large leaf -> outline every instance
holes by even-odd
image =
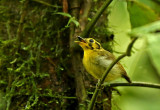
[[[156,22],[151,23],[143,26],[132,29],[133,30],[129,33],[131,37],[132,36],[139,37],[144,37],[146,38],[148,43],[147,45],[148,49],[148,53],[154,67],[155,67],[159,74],[160,74],[160,21],[156,21]]]
[[[132,29],[132,31],[128,34],[131,36],[140,37],[155,36],[155,32],[156,33],[160,31],[160,20],[158,21],[156,21],[152,23],[139,27]]]
[[[157,70],[160,75],[160,34],[155,34],[157,35],[152,35],[147,37],[148,45],[148,52],[151,59],[152,63]]]
[[[144,4],[148,6],[152,9],[157,13],[160,13],[160,0],[138,0],[138,1],[143,3]]]
[[[158,15],[148,6],[140,2],[133,0],[135,1],[129,1],[127,2],[128,10],[130,16],[130,20],[132,28],[144,25],[154,21],[158,19]]]

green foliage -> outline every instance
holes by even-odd
[[[152,33],[154,36],[155,33],[159,33],[160,25],[160,21],[157,21],[150,23],[146,25],[132,29],[132,31],[128,34],[133,37],[135,36],[136,37],[146,37],[151,35]]]
[[[159,58],[160,54],[159,48],[160,46],[160,34],[154,34],[156,35],[151,35],[147,37],[148,45],[148,52],[149,56],[151,59],[152,63],[158,72],[160,76],[160,67],[159,69],[160,65],[160,56]]]
[[[115,41],[120,45],[115,48],[116,49],[121,52],[123,52],[131,38],[134,37],[139,37],[134,46],[133,52],[131,57],[127,58],[126,58],[122,61],[125,65],[125,68],[132,81],[152,82],[159,83],[159,74],[158,70],[160,66],[158,65],[159,60],[158,55],[159,57],[159,35],[160,23],[159,21],[155,22],[152,22],[158,19],[154,19],[156,14],[159,18],[159,11],[158,11],[160,7],[158,3],[155,4],[159,7],[156,7],[149,2],[154,1],[159,1],[157,0],[127,0],[127,4],[123,1],[117,0],[117,2],[114,2],[113,6],[115,12],[111,11],[111,14],[115,15],[110,19],[112,21],[110,27],[115,29],[116,34],[118,34],[114,37],[118,40]],[[113,105],[115,105],[111,108],[114,110],[120,110],[118,109],[127,110],[138,110],[147,109],[158,110],[159,108],[159,98],[160,100],[159,90],[152,89],[148,88],[140,88],[134,87],[136,88],[128,87],[119,87],[120,93],[122,93],[121,97],[117,96],[114,94],[112,99],[114,100]],[[123,7],[126,7],[127,9],[126,5],[130,7],[130,11],[125,9],[126,10],[119,10]],[[125,11],[129,11],[128,12],[130,19],[127,19],[126,16]],[[127,33],[128,35],[128,31],[130,32],[131,30],[130,37],[126,36]],[[117,5],[120,3],[124,3],[125,5]],[[117,109],[113,107],[118,105]],[[128,21],[131,24],[127,24]],[[133,12],[134,15],[132,15],[132,10]]]
[[[154,10],[157,14],[160,12],[160,6],[159,8],[160,2],[160,0],[137,0],[140,2]]]
[[[153,10],[149,7],[148,6],[143,4],[143,3],[136,1],[128,1],[127,4],[128,5],[128,9],[130,16],[130,20],[132,27],[133,28],[144,25],[148,23],[152,22],[158,19],[158,15],[156,14],[154,10]]]
[[[64,27],[69,27],[70,24],[73,23],[76,25],[77,28],[79,26],[79,22],[74,18],[76,17],[72,17],[69,13],[58,12],[53,14],[58,14],[69,18],[69,20],[66,26]]]
[[[135,37],[142,37],[147,39],[147,50],[149,51],[147,51],[153,65],[155,67],[159,74],[160,74],[160,68],[159,70],[160,65],[159,63],[160,59],[159,56],[160,54],[159,49],[160,43],[159,45],[160,39],[160,31],[159,33],[160,25],[160,21],[157,21],[152,23],[139,27],[138,27],[134,29],[130,32],[130,36]]]

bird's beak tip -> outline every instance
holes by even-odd
[[[78,44],[79,42],[83,42],[86,43],[85,39],[80,36],[77,36],[77,37],[79,40]]]

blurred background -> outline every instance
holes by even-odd
[[[159,60],[160,52],[159,48],[160,44],[160,36],[150,36],[152,35],[146,36],[144,35],[139,38],[134,45],[134,47],[133,52],[131,57],[126,57],[123,59],[121,61],[127,72],[133,81],[140,81],[145,82],[160,83],[160,58]],[[148,12],[146,16],[140,16],[140,13],[145,13],[145,11],[150,10],[151,10],[151,12],[159,13],[159,9],[160,9],[157,5],[152,2],[155,0],[135,0],[136,4],[132,3],[132,6],[128,8],[134,7],[133,5],[139,5],[133,9],[129,11],[130,13],[134,13],[134,14],[130,16],[128,12],[127,8],[127,3],[125,1],[121,0],[117,0],[112,3],[113,8],[112,6],[110,17],[109,15],[109,25],[113,30],[115,33],[115,39],[114,50],[117,51],[124,52],[126,48],[130,41],[129,34],[125,34],[132,30],[130,29],[135,26],[135,22],[140,25],[142,25],[144,20],[150,18],[146,18],[144,17],[149,16],[151,17]],[[113,103],[116,102],[115,105],[115,110],[119,110],[119,108],[125,110],[156,110],[160,109],[160,93],[159,95],[160,90],[156,89],[149,88],[129,87],[118,87],[121,92],[122,90],[122,96],[115,96],[115,99],[113,99]],[[134,17],[131,19],[135,19],[135,21],[131,21],[130,17]],[[138,6],[144,6],[143,7],[142,9],[137,9],[141,7]],[[115,53],[116,57],[120,54]],[[155,7],[157,12],[154,11]],[[147,8],[148,9],[144,9],[144,7]],[[154,37],[153,39],[151,38]]]

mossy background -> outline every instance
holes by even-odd
[[[27,109],[31,110],[40,109],[49,109],[58,108],[69,109],[72,104],[76,103],[76,101],[68,100],[66,101],[67,97],[74,96],[74,87],[70,80],[74,80],[72,76],[68,75],[67,70],[69,69],[69,65],[68,60],[70,57],[68,50],[69,49],[68,42],[68,28],[64,28],[68,21],[68,18],[65,18],[62,16],[55,13],[63,10],[61,4],[58,0],[50,0],[46,1],[50,4],[54,4],[52,6],[48,6],[44,4],[33,1],[29,1],[26,5],[27,0],[22,1],[16,0],[2,0],[0,3],[0,11],[1,15],[0,20],[0,80],[1,94],[3,94],[0,99],[2,103],[0,105],[0,109],[10,109],[14,110]],[[20,33],[21,41],[18,41],[17,38],[19,33]],[[23,16],[24,18],[22,22],[20,20]],[[19,26],[20,22],[22,23],[22,27]],[[17,29],[22,28],[20,32]],[[67,95],[66,99],[62,97]],[[18,42],[20,42],[20,47],[18,43]]]

